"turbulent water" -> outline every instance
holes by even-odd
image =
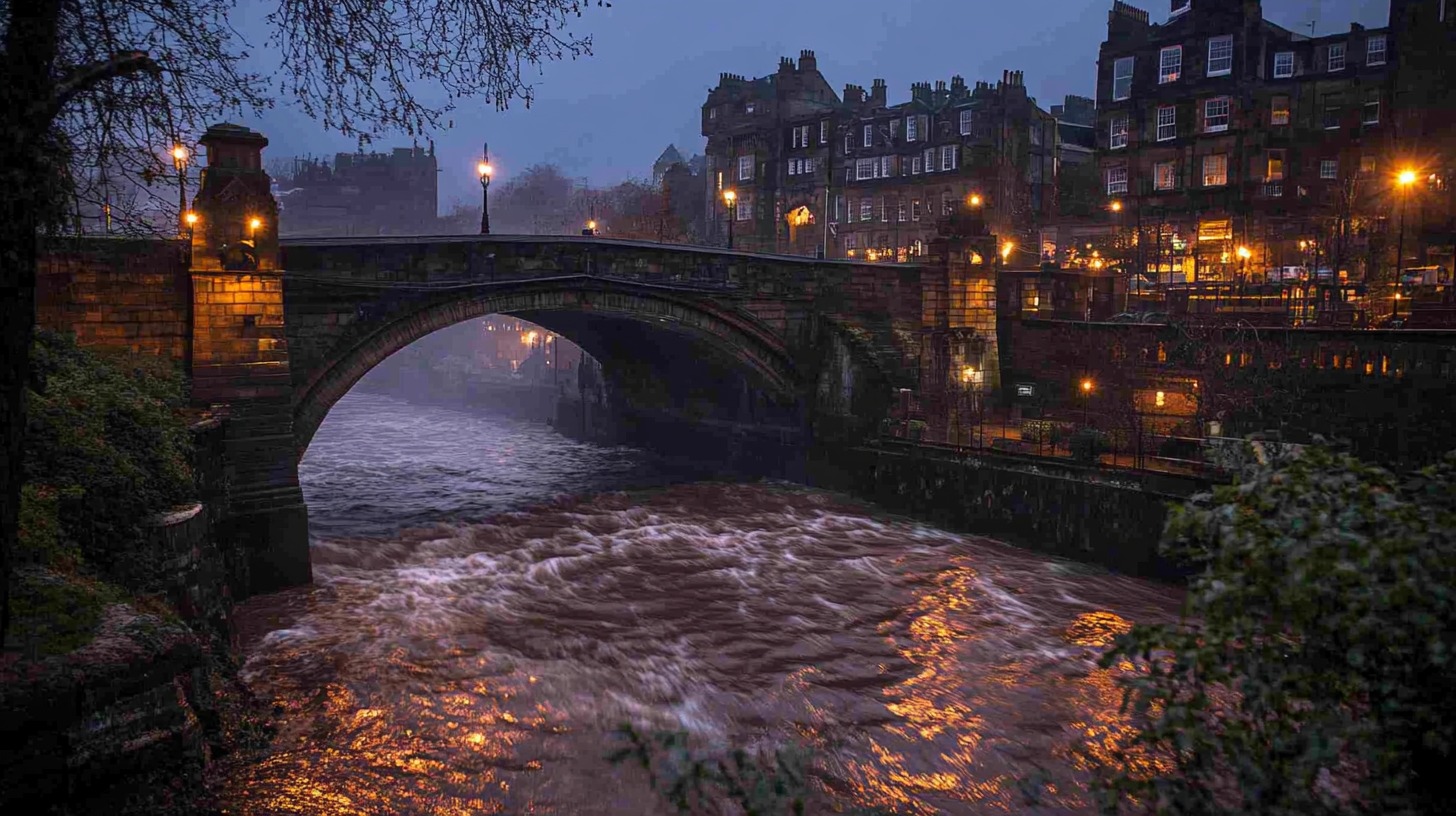
[[[782,484],[689,483],[642,452],[571,442],[543,427],[353,393],[338,404],[316,436],[301,469],[312,529],[316,587],[250,600],[240,612],[248,642],[247,683],[280,710],[280,730],[267,760],[231,773],[223,786],[228,812],[248,814],[667,813],[638,768],[608,762],[618,724],[688,732],[700,750],[805,745],[813,749],[817,785],[841,802],[911,813],[1057,813],[1089,811],[1078,743],[1097,753],[1124,730],[1113,676],[1096,666],[1097,647],[1134,621],[1166,618],[1177,606],[1174,591],[889,516],[836,495]]]

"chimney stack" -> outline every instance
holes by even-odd
[[[798,67],[800,71],[817,71],[817,62],[814,50],[801,50]]]
[[[882,108],[887,106],[887,88],[885,80],[877,78],[873,80],[869,98],[870,103],[875,106]]]

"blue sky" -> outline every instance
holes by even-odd
[[[473,168],[482,140],[488,140],[501,181],[535,162],[550,161],[598,186],[648,174],[651,162],[668,143],[676,143],[686,156],[701,151],[699,108],[721,71],[756,76],[774,72],[780,56],[797,57],[801,49],[815,50],[820,70],[837,90],[847,82],[868,86],[874,77],[888,80],[891,103],[907,98],[911,83],[964,76],[968,82],[999,79],[1004,69],[1023,70],[1029,90],[1045,108],[1069,93],[1092,95],[1097,50],[1113,0],[801,0],[797,3],[757,0],[711,3],[700,0],[614,0],[612,9],[591,7],[579,22],[578,32],[594,36],[594,55],[574,62],[546,64],[535,82],[537,99],[530,110],[517,102],[505,113],[481,104],[463,106],[453,114],[454,129],[434,134],[439,162],[442,213],[455,200],[474,201],[479,192]],[[1386,24],[1387,0],[1264,0],[1265,16],[1303,34],[1314,19],[1318,35],[1346,30],[1352,21],[1375,27]],[[249,123],[271,138],[266,156],[319,155],[354,149],[354,141],[327,133],[309,118],[280,104],[279,108]],[[1165,18],[1169,0],[1132,0],[1158,19]],[[408,137],[380,135],[373,149],[410,144]]]

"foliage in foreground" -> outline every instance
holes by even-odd
[[[1176,508],[1165,530],[1164,547],[1203,568],[1189,588],[1183,622],[1176,626],[1138,625],[1102,658],[1104,667],[1135,660],[1143,670],[1126,678],[1125,701],[1140,729],[1105,769],[1099,791],[1105,813],[1128,809],[1185,814],[1456,813],[1456,792],[1448,781],[1456,724],[1456,455],[1404,477],[1317,446]]]
[[[190,469],[191,439],[181,412],[185,404],[180,374],[166,361],[142,355],[103,354],[79,348],[69,336],[38,331],[32,353],[33,374],[28,425],[18,561],[65,571],[85,570],[137,588],[145,588],[150,566],[138,557],[142,520],[192,497],[194,487]]]

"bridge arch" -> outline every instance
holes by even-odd
[[[293,430],[300,458],[331,407],[365,374],[389,356],[430,333],[470,319],[496,313],[521,317],[556,332],[601,360],[605,351],[599,337],[583,336],[582,325],[608,326],[622,320],[660,332],[663,344],[684,339],[732,364],[758,387],[787,405],[800,402],[804,387],[792,355],[780,335],[756,317],[725,302],[677,288],[584,275],[567,275],[559,277],[471,284],[445,288],[424,287],[401,296],[398,284],[388,287],[388,297],[354,303],[347,328],[334,333],[309,331],[320,316],[307,304],[336,299],[338,282],[304,276],[286,280],[289,332],[294,384]],[[330,318],[337,327],[340,314]]]

